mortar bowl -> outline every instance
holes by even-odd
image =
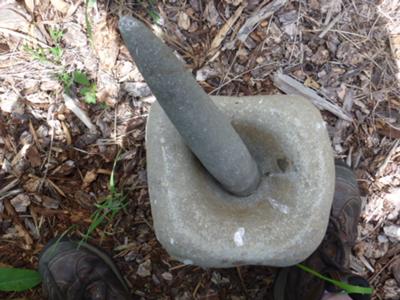
[[[262,175],[261,183],[254,193],[246,197],[235,196],[225,191],[205,169],[188,148],[175,128],[156,101],[152,106],[147,125],[146,136],[148,182],[154,226],[157,238],[170,255],[186,264],[220,268],[244,265],[263,265],[281,267],[293,265],[304,260],[318,247],[326,231],[335,185],[334,159],[328,134],[319,111],[307,100],[298,96],[277,95],[273,96],[228,97],[211,97],[218,108],[230,118],[232,124],[256,161]]]

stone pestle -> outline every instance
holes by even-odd
[[[125,42],[139,69],[157,100],[185,141],[187,145],[208,171],[227,191],[239,196],[248,196],[256,189],[260,181],[260,175],[256,164],[246,146],[231,125],[227,117],[221,112],[210,98],[198,84],[190,73],[167,46],[150,31],[142,22],[130,17],[122,17],[120,21],[120,29]]]

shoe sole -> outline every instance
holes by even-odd
[[[43,259],[47,260],[47,256],[49,257],[47,261],[51,260],[52,254],[51,252],[49,255],[49,251],[54,251],[53,247],[59,243],[69,243],[73,245],[78,249],[81,247],[87,251],[101,258],[105,264],[109,267],[117,278],[122,284],[127,293],[130,294],[129,289],[124,279],[119,271],[117,267],[108,254],[98,248],[87,243],[82,241],[78,242],[65,237],[59,237],[51,239],[42,251],[42,252],[39,256],[39,264],[40,266]]]

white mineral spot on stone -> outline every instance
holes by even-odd
[[[174,241],[175,242],[173,238],[171,238],[170,241],[171,244],[174,245]]]
[[[234,241],[237,247],[240,247],[244,245],[244,240],[243,240],[245,233],[245,228],[241,227],[235,232],[234,237]]]
[[[125,29],[132,29],[134,27],[138,27],[136,26],[140,25],[137,21],[136,23],[133,19],[126,17],[122,17],[120,21],[121,27],[125,27]]]
[[[193,261],[189,259],[185,259],[184,261],[183,259],[183,263],[186,265],[193,265]]]
[[[288,214],[289,212],[289,207],[287,205],[280,203],[281,202],[277,200],[272,198],[268,198],[268,200],[271,205],[274,209],[276,209],[285,214]]]

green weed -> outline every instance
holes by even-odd
[[[60,64],[63,52],[61,45],[61,40],[63,36],[64,32],[57,29],[51,29],[49,32],[54,44],[54,46],[48,49],[41,47],[34,48],[28,45],[23,45],[23,50],[31,55],[33,59],[42,62],[49,62],[57,64]]]
[[[80,95],[83,96],[84,101],[89,104],[96,104],[96,99],[97,87],[95,83],[91,82],[88,76],[84,72],[80,71],[76,71],[69,73],[64,70],[57,75],[58,79],[63,85],[65,93],[70,94],[73,86],[75,86],[78,90]]]
[[[87,37],[91,45],[93,46],[93,31],[92,26],[89,15],[89,10],[97,5],[97,0],[86,0],[85,3],[85,17],[86,29]]]
[[[100,203],[95,205],[96,209],[91,218],[92,221],[86,233],[80,243],[87,241],[91,236],[96,229],[107,221],[108,225],[122,209],[126,207],[126,197],[123,193],[118,191],[115,185],[115,180],[114,176],[115,168],[119,157],[119,153],[114,162],[112,171],[110,177],[109,184],[109,188],[110,194]]]
[[[46,53],[43,47],[34,48],[26,44],[23,46],[23,50],[32,56],[33,59],[38,61],[41,62],[47,62],[49,61],[46,54]]]
[[[60,63],[63,54],[63,50],[61,44],[61,40],[64,34],[65,33],[61,30],[55,29],[51,29],[50,31],[50,35],[54,43],[54,46],[49,49],[50,52],[53,56],[56,62],[56,63]]]
[[[349,294],[371,294],[373,293],[373,289],[368,287],[357,286],[345,283],[345,282],[340,281],[329,278],[310,268],[309,268],[302,264],[297,264],[296,266],[302,270],[309,273],[318,278],[328,282],[340,288],[344,291]]]
[[[81,85],[79,92],[84,98],[84,101],[89,104],[96,104],[96,96],[97,88],[96,84],[91,82],[88,77],[85,73],[79,71],[75,71],[73,74],[73,78],[74,82],[80,85]]]
[[[68,73],[64,70],[58,74],[57,77],[58,79],[62,84],[64,88],[64,92],[68,94],[70,94],[71,88],[74,82],[73,77],[71,73]]]
[[[34,270],[15,268],[0,268],[0,291],[11,292],[19,292],[27,290],[32,288],[38,285],[41,281],[41,277],[39,273]]]

